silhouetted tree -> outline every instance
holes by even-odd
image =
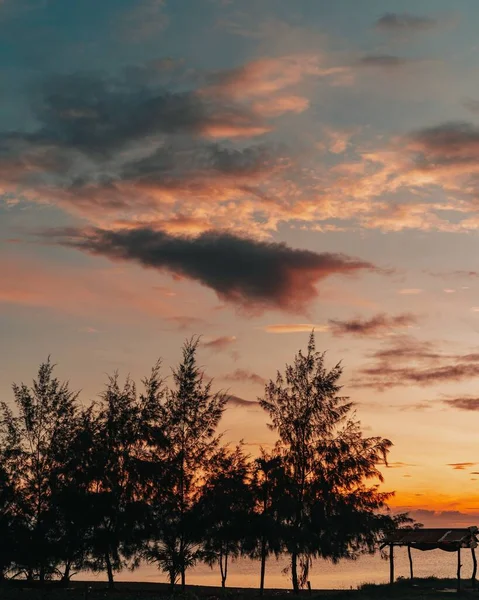
[[[73,573],[71,569],[80,570],[86,566],[86,561],[94,528],[92,507],[94,506],[92,488],[93,483],[92,476],[95,472],[95,447],[93,406],[80,411],[71,437],[68,456],[63,464],[57,466],[53,474],[54,506],[59,534],[57,553],[64,565],[61,575],[63,581],[68,582]]]
[[[164,393],[163,383],[160,377],[160,367],[159,362],[153,369],[150,377],[144,380],[145,391],[138,396],[135,383],[128,378],[121,388],[117,373],[110,378],[92,421],[93,453],[90,468],[90,507],[93,526],[90,541],[88,567],[94,570],[106,570],[110,588],[114,587],[114,572],[122,569],[125,565],[134,563],[136,556],[144,540],[149,511],[144,488],[148,483],[152,441],[157,438],[163,419],[162,401]]]
[[[278,558],[282,550],[283,537],[282,522],[285,500],[284,492],[285,488],[285,474],[281,457],[277,452],[268,454],[262,447],[261,454],[253,463],[253,475],[251,485],[255,503],[253,516],[244,551],[252,558],[260,558],[260,594],[263,596],[267,557],[273,553]]]
[[[25,537],[23,523],[18,512],[18,507],[16,503],[19,482],[18,475],[16,447],[15,439],[11,439],[11,435],[16,436],[14,431],[9,432],[4,423],[0,425],[2,431],[0,438],[0,560],[0,581],[4,580],[18,558],[19,542]]]
[[[55,474],[57,469],[66,463],[69,453],[69,446],[78,417],[77,394],[70,391],[67,383],[61,383],[53,375],[54,366],[49,360],[39,366],[37,378],[31,388],[23,384],[13,386],[16,416],[6,404],[2,404],[2,447],[11,457],[15,456],[16,477],[21,484],[15,489],[15,506],[17,523],[21,525],[19,535],[21,546],[16,554],[18,565],[26,570],[29,579],[37,577],[42,581],[53,574],[60,559],[57,553],[60,534],[57,525],[55,505]]]
[[[328,371],[324,364],[324,354],[316,352],[314,334],[311,334],[306,354],[298,352],[292,365],[287,365],[284,374],[278,372],[276,382],[270,381],[265,387],[265,394],[261,404],[271,418],[271,428],[279,434],[278,449],[281,453],[288,481],[285,489],[284,540],[286,549],[291,558],[291,575],[293,588],[296,593],[306,583],[312,559],[318,557],[336,560],[343,557],[354,558],[360,553],[372,549],[382,529],[391,524],[391,518],[383,514],[390,493],[379,492],[377,484],[367,485],[368,480],[383,481],[378,466],[385,462],[392,442],[380,437],[365,438],[352,412],[352,402],[338,395],[341,387],[338,383],[342,370],[340,363]]]
[[[218,447],[219,440],[216,429],[222,415],[227,398],[224,394],[211,392],[211,382],[205,383],[196,358],[198,339],[191,339],[184,344],[182,362],[173,372],[174,388],[168,391],[164,407],[165,436],[167,443],[164,455],[167,484],[163,489],[159,489],[157,499],[154,503],[156,517],[159,527],[153,536],[146,553],[147,558],[151,561],[156,562],[163,571],[167,572],[172,586],[181,578],[181,586],[185,588],[185,573],[187,568],[195,564],[199,556],[199,539],[197,508],[203,482],[207,474],[209,462]]]
[[[209,475],[205,485],[199,505],[203,529],[203,560],[211,566],[218,563],[220,570],[222,588],[226,587],[229,559],[235,559],[240,555],[253,515],[254,501],[253,490],[250,484],[250,467],[241,446],[237,446],[233,451],[227,448],[221,448],[213,458],[210,464]]]

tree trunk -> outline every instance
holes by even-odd
[[[263,595],[264,591],[265,574],[266,564],[266,544],[264,539],[262,539],[261,546],[261,562],[260,585],[260,595]]]
[[[45,569],[43,565],[40,567],[39,574],[39,581],[42,586],[45,582]]]
[[[408,545],[408,555],[410,570],[410,577],[411,581],[414,579],[413,564],[412,558],[411,547],[412,546]]]
[[[291,556],[291,570],[292,582],[294,593],[299,593],[299,586],[297,568],[297,553],[293,552]]]
[[[63,574],[62,577],[62,582],[64,583],[68,583],[70,579],[71,563],[72,562],[68,560],[65,565],[65,569]]]
[[[109,554],[107,551],[105,554],[105,561],[107,569],[108,581],[108,586],[110,590],[115,588],[114,587],[114,583],[113,570]]]
[[[170,587],[171,591],[174,591],[175,587],[176,579],[176,572],[174,568],[171,568],[169,572]]]
[[[390,564],[390,584],[393,585],[394,583],[395,578],[394,567],[394,545],[390,543],[390,552],[389,556]]]
[[[473,570],[471,580],[472,586],[474,590],[476,587],[477,564],[477,560],[474,548],[471,548],[471,552],[473,565]]]
[[[185,591],[186,585],[185,567],[183,562],[182,566],[181,567],[181,587],[182,591]]]
[[[457,554],[457,591],[460,592],[461,590],[461,566],[462,568],[461,561],[461,551],[459,547]]]
[[[225,554],[224,563],[224,569],[222,565],[221,570],[222,588],[226,588],[226,584],[228,568],[228,553]]]
[[[185,548],[183,532],[183,514],[181,518],[182,519],[180,537],[180,546],[179,550],[180,560],[181,584],[181,589],[184,593],[186,586],[186,578],[185,571],[186,573],[185,562]]]

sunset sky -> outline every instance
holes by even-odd
[[[221,426],[230,441],[245,440],[251,453],[274,440],[256,403],[266,381],[302,348],[314,326],[318,348],[327,351],[328,366],[342,360],[344,391],[353,401],[366,433],[389,437],[394,443],[384,489],[396,489],[393,506],[413,510],[426,525],[479,524],[479,44],[477,40],[479,2],[473,0],[0,0],[0,271],[0,399],[12,402],[11,381],[31,381],[39,362],[51,354],[61,378],[69,379],[85,404],[95,398],[112,370],[140,379],[161,356],[166,377],[178,359],[184,338],[202,333],[200,360],[215,387],[233,394]]]

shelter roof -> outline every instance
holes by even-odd
[[[442,549],[448,551],[456,551],[460,548],[475,548],[478,544],[478,540],[476,536],[479,532],[478,528],[474,526],[466,528],[437,528],[400,529],[385,537],[383,541],[383,545],[410,546],[422,550]]]

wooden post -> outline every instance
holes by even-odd
[[[391,542],[390,547],[389,557],[390,559],[390,584],[393,585],[394,583],[394,546]]]
[[[476,584],[477,564],[477,560],[474,547],[471,547],[472,560],[473,564],[473,570],[471,580],[472,586],[474,590],[476,588]]]
[[[411,547],[412,546],[408,545],[408,554],[410,570],[410,578],[412,581],[414,577],[413,568],[413,563],[412,558]]]
[[[460,592],[461,590],[461,552],[460,547],[459,547],[457,555],[457,591]]]

